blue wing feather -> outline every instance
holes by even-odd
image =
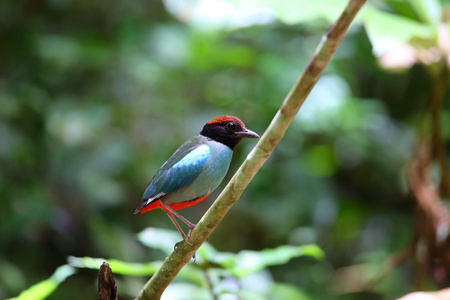
[[[210,150],[208,146],[204,144],[200,145],[196,144],[196,139],[191,139],[180,147],[158,171],[153,178],[142,196],[142,200],[147,200],[161,193],[166,194],[178,191],[188,185],[201,172],[210,156]]]

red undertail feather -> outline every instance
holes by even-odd
[[[175,210],[183,209],[194,205],[202,201],[208,197],[212,192],[211,193],[204,196],[199,197],[192,200],[181,202],[167,204]],[[141,209],[137,211],[137,213],[142,214],[151,210],[159,208],[164,209],[161,204],[161,200],[165,199],[164,198],[164,197],[160,199],[153,202],[148,205],[141,208]]]
[[[137,213],[142,214],[151,210],[159,208],[162,208],[160,200],[161,199],[154,201],[150,203],[150,204],[137,209],[135,212],[135,214]]]

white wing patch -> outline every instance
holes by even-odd
[[[148,205],[152,202],[164,196],[165,194],[166,196],[166,194],[162,192],[160,193],[159,193],[156,195],[152,197],[147,200],[146,205]]]
[[[184,158],[182,159],[173,166],[173,168],[182,168],[191,165],[195,165],[197,162],[202,161],[208,158],[210,154],[210,150],[208,146],[206,145],[202,145],[191,151],[191,152],[184,156]]]

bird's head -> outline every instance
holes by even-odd
[[[232,116],[228,115],[224,115],[216,118],[205,124],[200,134],[222,143],[226,145],[232,149],[244,138],[259,138],[259,135],[252,131],[247,129],[244,124],[239,118]]]

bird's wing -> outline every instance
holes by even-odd
[[[143,195],[142,200],[144,201],[155,198],[151,200],[156,200],[169,193],[177,191],[183,188],[187,185],[201,172],[210,156],[210,147],[204,144],[200,145],[188,141],[188,142],[181,146],[172,156],[158,171],[153,178]],[[147,205],[152,202],[153,201],[148,201]]]

